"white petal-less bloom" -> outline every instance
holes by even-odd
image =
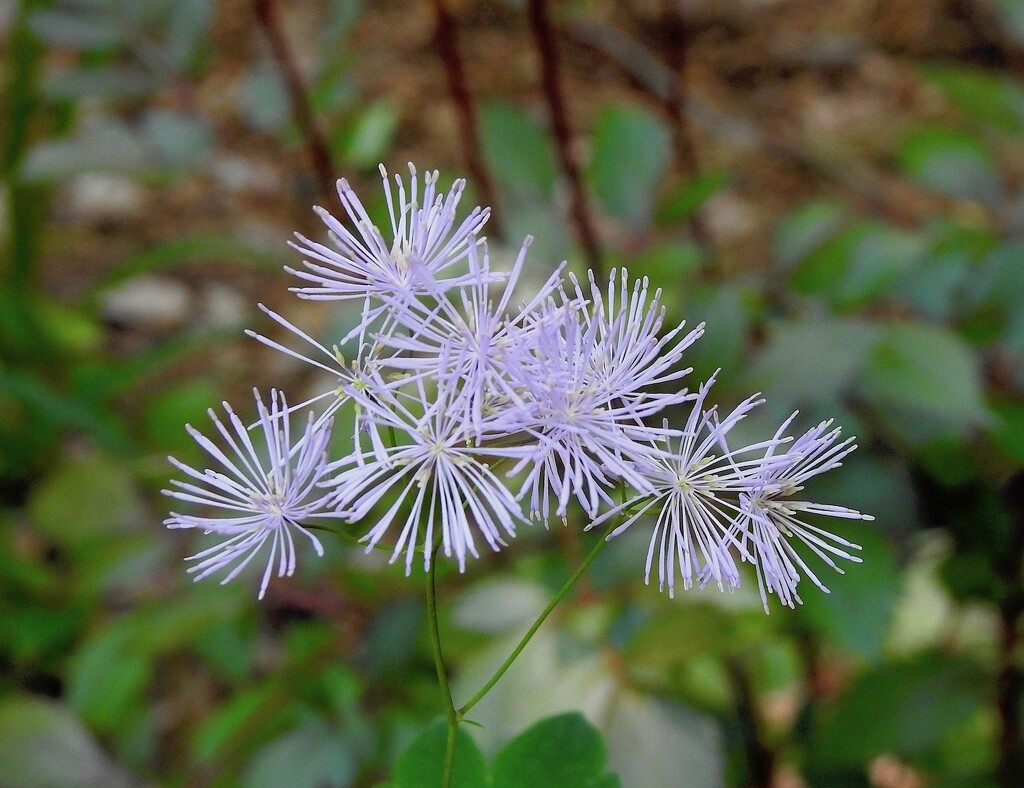
[[[409,372],[426,372],[435,377],[443,375],[460,379],[465,396],[461,398],[466,418],[479,431],[484,411],[521,401],[506,373],[508,353],[516,353],[517,347],[529,343],[530,326],[527,318],[536,307],[560,286],[562,265],[558,267],[530,301],[510,309],[510,303],[523,271],[527,251],[533,238],[528,237],[520,249],[512,269],[496,294],[499,275],[492,272],[486,242],[482,240],[470,246],[468,258],[469,268],[476,278],[471,284],[464,284],[441,295],[435,304],[396,306],[393,319],[402,329],[386,336],[378,335],[378,341],[395,353],[382,359],[382,365]]]
[[[674,596],[677,570],[684,589],[714,581],[722,589],[739,587],[741,578],[733,551],[744,552],[730,528],[740,513],[736,498],[749,487],[749,473],[762,465],[762,458],[749,458],[752,452],[765,449],[766,443],[731,451],[726,442],[727,434],[748,412],[763,401],[753,397],[747,399],[720,421],[715,407],[705,408],[706,397],[714,382],[714,376],[700,387],[680,436],[669,440],[667,449],[656,447],[651,461],[639,469],[652,486],[652,493],[638,495],[603,514],[589,525],[588,529],[600,526],[611,518],[629,514],[607,537],[612,539],[642,521],[653,510],[657,513],[646,560],[645,579],[649,584],[656,554],[660,589]]]
[[[163,522],[170,528],[192,528],[226,538],[221,542],[188,558],[196,563],[187,570],[199,580],[223,570],[228,571],[221,583],[232,581],[269,543],[269,553],[258,595],[262,600],[272,574],[292,576],[296,566],[296,534],[308,541],[318,556],[323,556],[323,546],[314,533],[302,523],[311,519],[342,516],[328,502],[331,493],[318,486],[327,473],[326,450],[331,430],[331,421],[309,419],[303,431],[293,440],[287,403],[283,394],[271,392],[269,409],[256,393],[259,421],[248,429],[228,404],[224,403],[227,425],[211,409],[208,413],[227,448],[223,449],[190,425],[185,426],[195,440],[218,465],[218,469],[197,470],[171,457],[170,461],[190,480],[172,480],[173,489],[163,493],[180,501],[201,505],[213,513],[200,515],[173,513]]]
[[[331,466],[337,473],[331,483],[338,490],[334,502],[353,522],[363,519],[393,489],[397,494],[387,511],[376,519],[363,540],[368,542],[367,552],[379,543],[397,521],[401,527],[394,544],[392,562],[404,553],[406,573],[410,573],[417,550],[421,550],[425,569],[429,567],[438,531],[444,555],[455,558],[463,571],[467,554],[477,557],[476,532],[494,552],[505,546],[504,536],[514,536],[516,523],[523,520],[519,503],[492,470],[486,458],[517,455],[517,448],[477,447],[502,433],[502,424],[486,418],[477,433],[465,419],[460,393],[448,376],[439,377],[436,393],[427,389],[421,379],[414,380],[412,393],[386,388],[377,376],[371,376],[368,387],[348,392],[362,410],[360,417],[372,446],[368,453],[356,448],[352,455]],[[397,435],[397,445],[387,445],[391,435]]]
[[[390,243],[372,221],[363,205],[346,180],[337,182],[340,200],[355,229],[354,233],[322,207],[315,209],[328,228],[333,249],[297,234],[299,243],[291,245],[306,257],[303,269],[285,269],[310,284],[293,289],[302,297],[316,300],[379,299],[413,299],[423,295],[433,296],[470,279],[463,275],[444,277],[454,265],[464,259],[470,246],[488,218],[489,209],[474,208],[461,223],[456,224],[456,210],[466,185],[464,179],[456,180],[447,196],[437,193],[438,171],[424,174],[422,197],[415,168],[410,164],[409,191],[400,177],[396,176],[397,195],[393,194],[387,171],[380,166],[390,219]],[[363,316],[369,318],[381,313],[378,308]]]
[[[845,519],[873,520],[871,516],[845,507],[812,503],[793,498],[809,479],[839,466],[844,458],[856,448],[851,437],[838,443],[841,428],[831,429],[831,421],[824,421],[795,440],[784,453],[774,454],[778,442],[769,447],[762,470],[749,490],[740,496],[741,517],[737,521],[736,532],[740,542],[755,562],[763,606],[768,610],[768,595],[774,593],[789,608],[801,602],[796,588],[804,575],[823,591],[829,590],[806,562],[794,542],[802,545],[835,571],[844,573],[835,559],[839,558],[855,562],[862,560],[848,551],[861,549],[858,545],[806,521],[806,515],[820,515]],[[776,440],[784,433],[794,418],[795,413],[777,431]]]
[[[589,383],[610,400],[628,404],[633,417],[646,418],[671,403],[684,401],[678,393],[656,393],[650,389],[680,380],[693,370],[679,366],[683,353],[704,334],[703,323],[684,334],[685,323],[680,323],[662,334],[665,315],[660,289],[650,295],[647,277],[636,279],[630,288],[628,272],[624,268],[611,271],[605,292],[595,280],[593,272],[589,272],[591,309],[579,313],[588,329],[595,328],[592,343],[586,346]],[[574,280],[577,299],[586,300],[586,294]]]
[[[654,492],[651,483],[635,469],[651,458],[651,442],[666,437],[664,429],[649,427],[645,421],[667,406],[691,399],[693,395],[677,388],[666,393],[650,390],[677,381],[691,370],[676,368],[683,351],[703,333],[703,325],[683,335],[682,324],[659,337],[665,314],[656,294],[649,302],[646,280],[638,280],[630,289],[627,272],[612,272],[606,296],[592,280],[589,298],[576,283],[574,299],[564,295],[560,303],[548,298],[532,319],[530,341],[508,357],[508,373],[531,411],[527,427],[536,439],[534,454],[519,462],[512,473],[528,470],[521,495],[529,494],[531,514],[547,520],[554,500],[556,514],[565,517],[569,500],[574,496],[592,518],[601,503],[613,505],[607,489],[620,479],[644,494]]]

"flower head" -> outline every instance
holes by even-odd
[[[754,396],[747,399],[720,421],[715,406],[705,407],[706,398],[714,382],[714,376],[701,386],[680,435],[668,440],[667,446],[654,446],[650,460],[639,470],[650,483],[651,493],[638,495],[602,515],[589,525],[590,529],[624,513],[630,513],[607,537],[614,538],[633,526],[652,509],[657,512],[646,561],[645,580],[649,583],[656,553],[660,589],[674,595],[677,569],[685,590],[691,588],[695,581],[702,586],[712,580],[722,589],[739,587],[740,577],[733,551],[744,551],[730,528],[740,511],[734,499],[749,486],[749,473],[764,461],[757,459],[743,459],[755,449],[764,449],[765,443],[733,450],[726,443],[727,434],[750,410],[763,402]],[[667,420],[663,426],[669,432]]]
[[[565,517],[569,500],[574,496],[590,516],[595,517],[600,503],[613,504],[606,489],[620,479],[646,494],[653,490],[649,481],[638,469],[651,456],[651,444],[668,434],[661,428],[651,427],[644,421],[665,407],[693,398],[684,388],[662,393],[651,389],[676,381],[691,370],[675,368],[682,352],[704,332],[701,325],[684,335],[681,324],[660,337],[664,313],[658,302],[659,292],[649,304],[646,280],[636,280],[631,291],[626,271],[610,273],[607,297],[591,278],[591,292],[586,295],[574,278],[575,298],[563,293],[560,302],[549,297],[530,320],[530,340],[507,359],[507,371],[529,412],[523,426],[536,437],[535,451],[513,468],[513,473],[528,469],[521,495],[529,493],[531,513],[547,520],[553,500],[556,514]]]
[[[736,531],[741,544],[749,551],[756,566],[762,602],[767,612],[767,596],[774,592],[789,608],[802,601],[796,589],[803,574],[824,592],[829,590],[809,566],[794,544],[799,543],[840,574],[844,570],[835,562],[836,557],[859,563],[861,559],[847,551],[861,549],[858,545],[808,522],[805,518],[808,514],[848,519],[874,520],[872,516],[845,507],[819,504],[792,499],[810,478],[840,466],[843,458],[856,449],[852,437],[838,443],[841,428],[831,428],[832,421],[825,421],[810,429],[794,441],[785,452],[775,455],[776,442],[769,446],[761,470],[750,487],[740,498],[741,515],[737,521]],[[794,418],[794,413],[777,431],[776,440],[784,433]]]
[[[477,433],[464,419],[463,392],[456,388],[452,377],[440,376],[436,391],[429,390],[422,379],[415,379],[411,393],[387,387],[377,375],[370,377],[368,387],[348,391],[361,410],[360,419],[372,446],[366,453],[359,450],[330,466],[339,472],[330,483],[338,489],[334,503],[352,522],[364,518],[392,489],[399,492],[387,512],[379,517],[364,538],[371,550],[397,521],[403,520],[393,549],[392,562],[404,553],[406,570],[409,574],[417,550],[421,550],[425,568],[429,568],[438,531],[445,556],[454,557],[463,571],[467,554],[478,557],[475,533],[479,533],[493,551],[504,545],[503,535],[514,536],[516,522],[523,520],[518,502],[493,472],[486,458],[516,454],[516,448],[479,448],[477,444],[501,434],[504,425],[493,419],[485,420]],[[380,431],[398,437],[395,445],[388,445]],[[398,515],[407,499],[411,502],[407,514]]]
[[[227,447],[226,451],[190,425],[185,428],[221,469],[199,471],[171,457],[171,463],[193,481],[172,480],[175,489],[162,492],[180,501],[199,504],[217,513],[208,515],[172,514],[163,523],[170,528],[195,528],[227,539],[188,558],[196,563],[188,570],[198,580],[232,566],[221,583],[232,581],[255,557],[269,541],[270,551],[258,596],[262,599],[275,568],[279,577],[293,574],[296,564],[295,533],[309,540],[318,556],[324,554],[321,542],[302,522],[311,518],[340,516],[328,504],[329,492],[317,486],[327,473],[325,452],[331,429],[331,420],[314,422],[312,415],[300,437],[293,442],[287,403],[283,394],[271,392],[269,409],[256,392],[259,421],[249,430],[226,402],[227,426],[212,409],[208,413]],[[250,433],[263,437],[259,447]]]
[[[434,295],[463,281],[463,276],[440,280],[439,276],[465,257],[469,246],[488,218],[489,209],[474,208],[462,222],[456,225],[456,210],[465,187],[465,180],[456,180],[447,196],[436,193],[437,171],[424,174],[422,198],[416,169],[410,164],[409,192],[399,176],[395,176],[397,195],[393,194],[386,170],[380,167],[390,218],[390,243],[372,220],[345,178],[338,181],[339,198],[355,229],[354,233],[322,207],[315,209],[329,229],[332,248],[297,235],[299,242],[291,245],[306,257],[303,269],[285,268],[291,273],[311,284],[293,289],[302,297],[319,300],[413,298],[425,294]]]

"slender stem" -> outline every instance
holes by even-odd
[[[294,119],[305,137],[318,186],[326,200],[336,195],[336,181],[328,147],[315,117],[310,99],[300,71],[292,56],[278,18],[273,0],[252,0],[254,12],[270,47],[271,53],[284,80]]]
[[[1024,695],[1024,670],[1020,665],[1018,655],[1021,617],[1024,613],[1024,472],[1019,471],[1006,483],[1002,496],[1012,524],[1007,555],[1001,566],[1006,592],[999,606],[1002,633],[999,657],[1000,664],[996,684],[996,705],[1000,723],[998,736],[997,781],[1002,786],[1021,785],[1024,778],[1024,725],[1021,718],[1021,700]]]
[[[433,0],[435,16],[435,39],[439,55],[444,65],[449,91],[455,106],[463,158],[470,175],[480,191],[481,202],[491,208],[491,221],[501,229],[501,223],[497,217],[498,207],[495,189],[484,160],[478,128],[475,102],[469,87],[466,71],[458,46],[456,21],[449,5],[449,0]]]
[[[551,118],[556,150],[570,189],[571,210],[579,239],[589,266],[601,281],[602,255],[593,221],[589,209],[581,172],[572,150],[570,125],[559,78],[559,64],[555,36],[549,19],[545,0],[527,0],[527,13],[540,60],[542,88]]]
[[[455,708],[448,680],[441,647],[436,595],[436,560],[440,539],[435,544],[431,561],[426,580],[428,623],[435,666],[439,685],[445,700],[445,712],[448,724],[447,740],[442,782],[442,788],[450,787],[454,766],[455,748],[457,729],[462,716]]]
[[[552,599],[513,650],[505,661],[483,687],[456,712],[460,717],[464,717],[497,683],[518,657],[544,622],[596,558],[605,545],[608,536],[618,523],[618,518],[612,518],[602,534],[599,541],[576,570]]]
[[[737,660],[729,660],[725,666],[731,680],[736,699],[737,711],[741,727],[743,743],[747,759],[748,783],[753,788],[768,788],[772,785],[775,766],[775,754],[763,741],[761,718],[756,707],[753,689],[742,665]]]

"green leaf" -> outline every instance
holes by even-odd
[[[902,581],[893,548],[886,538],[873,524],[841,525],[830,523],[830,529],[862,547],[861,551],[850,552],[863,560],[862,564],[850,565],[843,575],[825,575],[825,571],[817,573],[830,589],[830,594],[806,594],[799,612],[818,631],[849,651],[866,660],[877,661],[881,658],[893,610],[901,591]]]
[[[696,174],[674,189],[661,201],[656,213],[656,220],[659,225],[675,225],[688,219],[700,211],[704,205],[730,182],[730,176],[724,171],[714,170]]]
[[[927,240],[921,235],[884,226],[870,225],[870,231],[861,237],[853,249],[849,265],[836,293],[836,303],[843,306],[853,306],[862,304],[888,291],[910,270],[917,266],[926,255],[928,247]]]
[[[127,627],[115,626],[104,631],[84,643],[73,656],[68,671],[68,698],[75,709],[89,724],[100,731],[113,732],[126,721],[144,710],[146,705],[145,691],[152,676],[154,665],[150,657],[134,650],[132,646],[132,633]]]
[[[969,118],[985,121],[1002,131],[1019,133],[1024,131],[1024,86],[1009,76],[960,64],[933,66],[924,69],[925,76],[945,93],[949,99],[961,108]]]
[[[911,431],[914,422],[943,425],[955,434],[983,422],[986,416],[978,357],[957,335],[944,328],[910,323],[887,325],[879,329],[879,340],[870,353],[857,386],[863,397],[890,419],[906,422],[904,426]]]
[[[162,390],[146,407],[142,419],[142,425],[149,444],[163,452],[173,453],[180,460],[194,457],[198,459],[201,451],[183,426],[187,423],[196,424],[203,422],[206,418],[207,409],[219,401],[216,389],[204,379]]]
[[[92,171],[108,171],[124,173],[133,173],[153,164],[154,151],[150,149],[144,136],[135,128],[122,121],[98,117],[94,122],[81,124],[74,137],[63,139],[45,139],[36,144],[28,153],[22,166],[21,176],[28,182],[61,180],[77,173]]]
[[[548,134],[541,125],[517,106],[502,102],[487,102],[482,109],[480,119],[481,144],[488,167],[500,188],[518,203],[549,199],[553,193],[557,172]]]
[[[225,753],[230,751],[243,740],[263,732],[268,728],[279,729],[281,692],[277,683],[263,683],[253,687],[234,692],[227,701],[205,716],[201,723],[190,731],[192,758],[201,765],[215,762]]]
[[[174,167],[183,167],[195,165],[207,154],[211,151],[213,144],[212,132],[208,123],[200,116],[172,110],[160,109],[149,109],[144,117],[143,128],[151,145],[159,152],[164,163]]]
[[[792,269],[839,231],[845,223],[848,211],[843,203],[832,200],[813,200],[799,206],[781,220],[777,226],[773,243],[774,256],[785,270]]]
[[[804,258],[803,262],[794,270],[792,280],[793,288],[802,293],[821,296],[837,306],[848,307],[859,305],[884,292],[899,281],[900,277],[922,259],[927,250],[926,240],[921,236],[889,227],[876,222],[866,221],[857,223],[830,239]]]
[[[590,170],[591,181],[597,197],[608,214],[627,223],[633,229],[645,229],[650,223],[658,187],[668,167],[670,151],[670,134],[664,123],[657,116],[636,107],[616,106],[605,109],[598,117],[593,136],[593,149]]]
[[[705,255],[704,251],[694,243],[685,241],[665,241],[649,248],[627,261],[628,269],[649,279],[652,292],[661,288],[661,303],[665,306],[670,322],[681,320],[684,316],[689,317],[684,307],[689,284],[695,279]]]
[[[79,636],[87,615],[85,604],[58,608],[52,602],[40,604],[22,599],[0,602],[0,645],[14,662],[21,665],[44,664],[55,658],[62,658],[73,645]]]
[[[175,0],[170,6],[166,27],[167,31],[166,54],[178,72],[185,72],[196,59],[202,41],[208,34],[213,20],[214,4],[213,0]]]
[[[624,689],[615,698],[613,704],[614,712],[606,728],[610,763],[617,772],[623,786],[684,786],[688,788],[719,788],[729,784],[725,770],[725,745],[719,722],[714,718],[677,703]]]
[[[748,639],[732,614],[711,604],[694,602],[680,606],[676,605],[665,609],[645,623],[628,642],[625,654],[631,664],[642,669],[658,669],[671,668],[703,655],[725,655],[749,646]]]
[[[106,448],[123,451],[131,446],[114,414],[102,412],[74,397],[64,395],[51,389],[48,384],[16,369],[6,370],[0,369],[0,396],[7,394],[24,404],[27,410],[33,411],[33,429],[45,434],[48,421],[56,425],[77,427],[86,431]]]
[[[905,757],[917,756],[941,743],[959,725],[964,723],[987,703],[991,692],[991,680],[975,665],[964,660],[930,652],[910,661],[885,664],[863,675],[839,700],[831,714],[822,721],[813,739],[810,756],[814,764],[820,766],[851,766],[863,763],[879,753],[891,753]]]
[[[437,719],[421,732],[400,756],[396,765],[394,779],[400,788],[441,788],[447,738],[447,722],[443,719]],[[479,788],[488,784],[487,766],[483,756],[470,734],[460,727],[457,731],[454,758],[454,766],[450,784],[451,788]]]
[[[905,142],[899,154],[901,165],[915,181],[927,188],[955,198],[977,201],[990,208],[996,208],[1003,200],[1003,187],[998,170],[990,155],[975,137],[949,128],[935,128],[918,131]]]
[[[961,305],[960,292],[972,266],[971,255],[966,250],[952,249],[931,254],[917,266],[913,266],[902,278],[895,292],[904,298],[923,316],[948,321]]]
[[[384,676],[405,670],[416,653],[420,633],[424,625],[423,605],[416,598],[405,598],[381,605],[376,612],[369,626],[363,645],[367,656],[368,669],[373,676]]]
[[[343,129],[343,134],[335,140],[335,148],[351,166],[359,168],[373,168],[384,158],[391,147],[401,116],[401,109],[392,99],[380,98],[370,102],[366,107],[362,109],[352,122]]]
[[[1024,0],[994,0],[993,9],[1002,25],[1004,32],[1019,45],[1024,45]]]
[[[28,503],[28,511],[37,528],[59,545],[76,546],[98,536],[141,528],[149,522],[140,493],[133,484],[132,477],[121,464],[99,457],[92,457],[87,460],[70,462],[57,468],[34,488]]]
[[[126,788],[137,783],[109,760],[99,745],[75,716],[64,706],[55,702],[27,696],[16,696],[0,699],[0,762],[3,766],[2,784],[23,788],[90,788],[94,786],[108,786],[112,788]]]
[[[55,101],[76,101],[88,98],[102,100],[130,100],[144,97],[156,89],[158,84],[152,73],[135,66],[107,65],[103,66],[80,67],[61,70],[47,80],[43,87],[44,95]]]
[[[694,368],[692,380],[705,380],[719,368],[734,372],[739,369],[746,346],[751,324],[757,305],[750,293],[737,286],[714,286],[695,291],[686,308],[687,322],[692,326],[706,322],[705,333],[686,354],[685,362]]]
[[[330,726],[322,720],[315,719],[267,744],[261,746],[245,771],[241,784],[247,788],[278,788],[285,785],[291,788],[329,788],[353,785],[357,770],[357,757],[352,744],[338,728]]]
[[[994,444],[1006,457],[1020,465],[1024,465],[1024,405],[1012,402],[1002,402],[996,404],[993,408],[996,418],[990,428],[990,436]]]
[[[506,577],[493,577],[472,586],[459,598],[452,612],[452,623],[461,628],[475,632],[496,633],[518,628],[531,623],[546,605],[548,593],[543,587]]]
[[[877,335],[876,327],[869,323],[852,319],[823,319],[778,321],[769,326],[767,341],[748,371],[748,385],[766,390],[773,397],[784,398],[787,409],[827,399],[838,399],[856,383]]]
[[[607,752],[600,733],[579,713],[570,713],[547,718],[535,724],[508,743],[498,752],[493,765],[493,788],[581,788],[608,784],[606,774]]]
[[[107,731],[115,729],[145,707],[144,693],[152,676],[157,656],[168,650],[183,648],[203,637],[205,633],[237,615],[244,591],[214,587],[208,589],[198,588],[191,592],[138,608],[114,620],[83,643],[72,657],[68,675],[68,697],[80,715],[94,726]]]
[[[122,42],[127,38],[128,28],[124,21],[116,17],[99,12],[89,13],[87,6],[79,11],[56,9],[43,9],[32,12],[28,18],[28,27],[37,36],[49,45],[85,49],[96,49],[110,47]]]
[[[250,126],[259,131],[274,133],[281,132],[291,119],[291,114],[286,87],[276,67],[268,61],[262,61],[251,69],[242,82],[238,98],[243,117]]]

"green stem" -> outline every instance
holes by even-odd
[[[455,708],[442,654],[436,594],[436,559],[440,540],[435,544],[426,582],[428,625],[438,682],[445,700],[445,712],[448,724],[446,749],[442,781],[442,788],[449,788],[453,772],[457,729],[462,716]]]
[[[544,622],[596,558],[605,545],[608,536],[618,523],[618,518],[610,518],[610,522],[602,533],[599,541],[534,622],[505,661],[482,688],[455,713],[461,720],[494,686],[511,666]]]

